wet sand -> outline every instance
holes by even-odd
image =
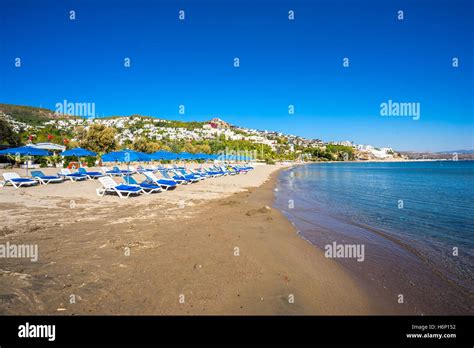
[[[180,186],[177,190],[124,200],[113,196],[99,197],[95,195],[98,182],[70,183],[20,189],[0,187],[0,208],[3,214],[0,229],[0,243],[39,244],[39,259],[36,263],[26,259],[0,259],[0,314],[152,314],[156,315],[207,314],[249,315],[256,314],[376,314],[380,308],[342,267],[298,236],[293,226],[280,212],[272,207],[275,179],[280,166],[259,166],[247,175],[217,178],[186,186]]]

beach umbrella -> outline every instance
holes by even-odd
[[[76,148],[64,151],[61,154],[61,156],[73,156],[80,157],[93,156],[97,156],[97,154],[95,152],[80,148],[79,146],[78,148]]]
[[[172,152],[161,150],[148,155],[150,157],[155,160],[174,160],[178,158],[178,154]]]
[[[151,160],[150,156],[142,152],[135,151],[133,150],[126,149],[119,151],[111,152],[102,156],[102,162],[126,162],[129,171],[129,166],[130,162],[138,161],[138,162],[142,161],[146,162]]]
[[[95,152],[80,148],[81,147],[77,147],[72,149],[63,151],[60,155],[64,157],[67,156],[73,156],[77,157],[79,164],[80,162],[80,157],[93,156],[97,156],[97,154]]]
[[[233,155],[225,154],[221,154],[223,155],[218,156],[218,159],[221,161],[231,161],[236,160],[237,156]]]
[[[24,147],[20,147],[5,149],[0,151],[0,155],[31,156],[48,156],[52,154],[49,151],[37,148],[30,146],[22,146]],[[28,162],[27,160],[26,173],[28,176]]]
[[[148,155],[142,152],[132,150],[126,149],[124,150],[111,152],[102,156],[102,162],[125,162],[129,163],[135,161],[144,161],[146,162],[151,160],[152,158]]]
[[[195,159],[206,160],[209,158],[209,155],[204,153],[198,153],[194,155],[194,157]]]
[[[25,146],[21,147],[5,149],[0,151],[0,154],[16,155],[35,156],[47,156],[51,154],[49,151],[37,148],[30,146]]]
[[[182,152],[178,154],[179,158],[179,159],[186,160],[191,160],[195,158],[194,155],[188,152]]]

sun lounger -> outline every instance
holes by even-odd
[[[86,175],[88,179],[96,179],[101,177],[105,175],[100,172],[94,171],[87,171],[84,167],[83,169],[82,167],[78,169],[78,173],[81,174]]]
[[[227,171],[229,174],[230,175],[236,175],[240,173],[235,169],[233,168],[229,165],[226,166],[225,165],[223,169]]]
[[[145,172],[153,172],[153,169],[144,168],[143,166],[139,166],[136,168],[132,166],[129,166],[129,168],[132,172],[141,174]]]
[[[32,179],[26,178],[21,178],[17,173],[13,172],[6,172],[8,173],[3,173],[3,178],[5,179],[5,183],[4,186],[11,184],[16,188],[18,188],[22,186],[29,186],[36,185],[39,183],[38,182]]]
[[[230,175],[230,172],[223,166],[215,166],[210,168],[210,170],[211,170],[218,173],[222,176]]]
[[[117,184],[110,176],[104,176],[98,179],[100,183],[101,183],[103,187],[98,188],[96,191],[99,196],[103,196],[107,193],[115,193],[121,198],[127,198],[131,195],[138,195],[144,192],[142,188],[135,186],[123,184]]]
[[[65,179],[59,176],[49,176],[45,175],[42,171],[32,171],[31,173],[32,179],[37,181],[41,184],[46,185],[50,183],[56,183],[63,182],[64,180]]]
[[[69,179],[74,182],[76,181],[87,180],[88,178],[86,175],[77,173],[71,173],[71,171],[69,169],[65,168],[63,170],[62,168],[60,174],[58,175],[68,179]]]
[[[125,176],[124,178],[124,182],[126,185],[135,186],[142,188],[144,193],[147,194],[158,192],[161,192],[163,189],[160,185],[145,181],[141,183],[139,183],[131,176]]]
[[[230,170],[225,166],[221,166],[217,167],[218,170],[225,175],[236,175],[237,173],[236,171],[232,171]]]
[[[207,177],[207,175],[203,175],[202,173],[197,173],[190,171],[190,173],[187,172],[185,168],[181,168],[176,170],[177,173],[183,175],[184,177],[189,179],[193,181],[194,182],[206,179]]]
[[[101,169],[104,175],[112,177],[113,176],[123,176],[123,174],[120,170],[118,171],[108,169],[110,168],[105,167],[101,167]]]
[[[172,177],[169,173],[167,169],[159,169],[158,172],[162,175],[164,179],[168,180],[172,180],[176,182],[178,184],[187,184],[188,182],[188,181],[181,177],[176,175]]]
[[[134,170],[123,170],[118,167],[119,166],[115,166],[114,165],[113,170],[116,172],[120,171],[122,174],[123,175],[132,175],[137,172]]]
[[[168,190],[174,189],[176,188],[178,184],[176,181],[168,179],[159,179],[151,172],[144,172],[143,175],[147,178],[147,182],[157,185],[161,186],[163,189]]]
[[[170,170],[176,175],[172,178],[178,177],[187,181],[187,182],[194,183],[195,183],[201,180],[200,178],[192,174],[187,174],[185,170],[184,169],[180,169],[178,170]]]
[[[193,170],[190,170],[194,173],[196,173],[207,176],[208,177],[216,177],[223,176],[224,174],[220,172],[209,170],[205,168],[197,168]]]
[[[203,170],[214,175],[218,177],[226,175],[225,174],[225,173],[221,171],[214,169],[211,167],[209,168],[203,168]]]
[[[233,165],[235,166],[231,166],[231,167],[240,172],[244,172],[245,173],[249,172],[249,171],[254,169],[254,168],[249,166]]]
[[[203,179],[207,178],[212,177],[209,173],[204,172],[197,169],[190,169],[190,172],[196,176],[197,176]]]

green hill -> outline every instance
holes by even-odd
[[[0,111],[6,114],[11,116],[14,120],[28,124],[33,126],[40,125],[44,122],[56,117],[53,111],[45,108],[41,108],[28,106],[23,106],[7,104],[0,104]]]

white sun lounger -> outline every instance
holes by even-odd
[[[176,188],[178,184],[175,180],[169,179],[159,179],[151,172],[143,172],[143,174],[147,179],[149,181],[153,183],[162,187],[163,189],[168,190]]]
[[[101,183],[103,187],[98,188],[96,191],[99,196],[103,196],[107,193],[115,193],[121,198],[128,198],[132,194],[140,194],[144,192],[143,189],[137,186],[134,186],[122,184],[117,184],[110,176],[105,176],[98,179],[100,183]]]
[[[49,176],[45,175],[42,171],[32,171],[31,173],[32,179],[33,179],[39,182],[40,184],[47,185],[50,183],[59,183],[64,181],[63,177],[57,176]]]
[[[83,174],[75,173],[71,173],[71,171],[69,169],[65,168],[63,169],[60,170],[62,171],[58,174],[61,176],[69,179],[72,181],[87,180],[88,178],[88,176]]]
[[[36,185],[39,183],[38,182],[32,179],[26,178],[21,178],[17,173],[13,172],[6,172],[8,173],[3,173],[3,176],[5,180],[5,182],[4,186],[11,184],[16,188],[18,188],[22,186],[29,186]]]

